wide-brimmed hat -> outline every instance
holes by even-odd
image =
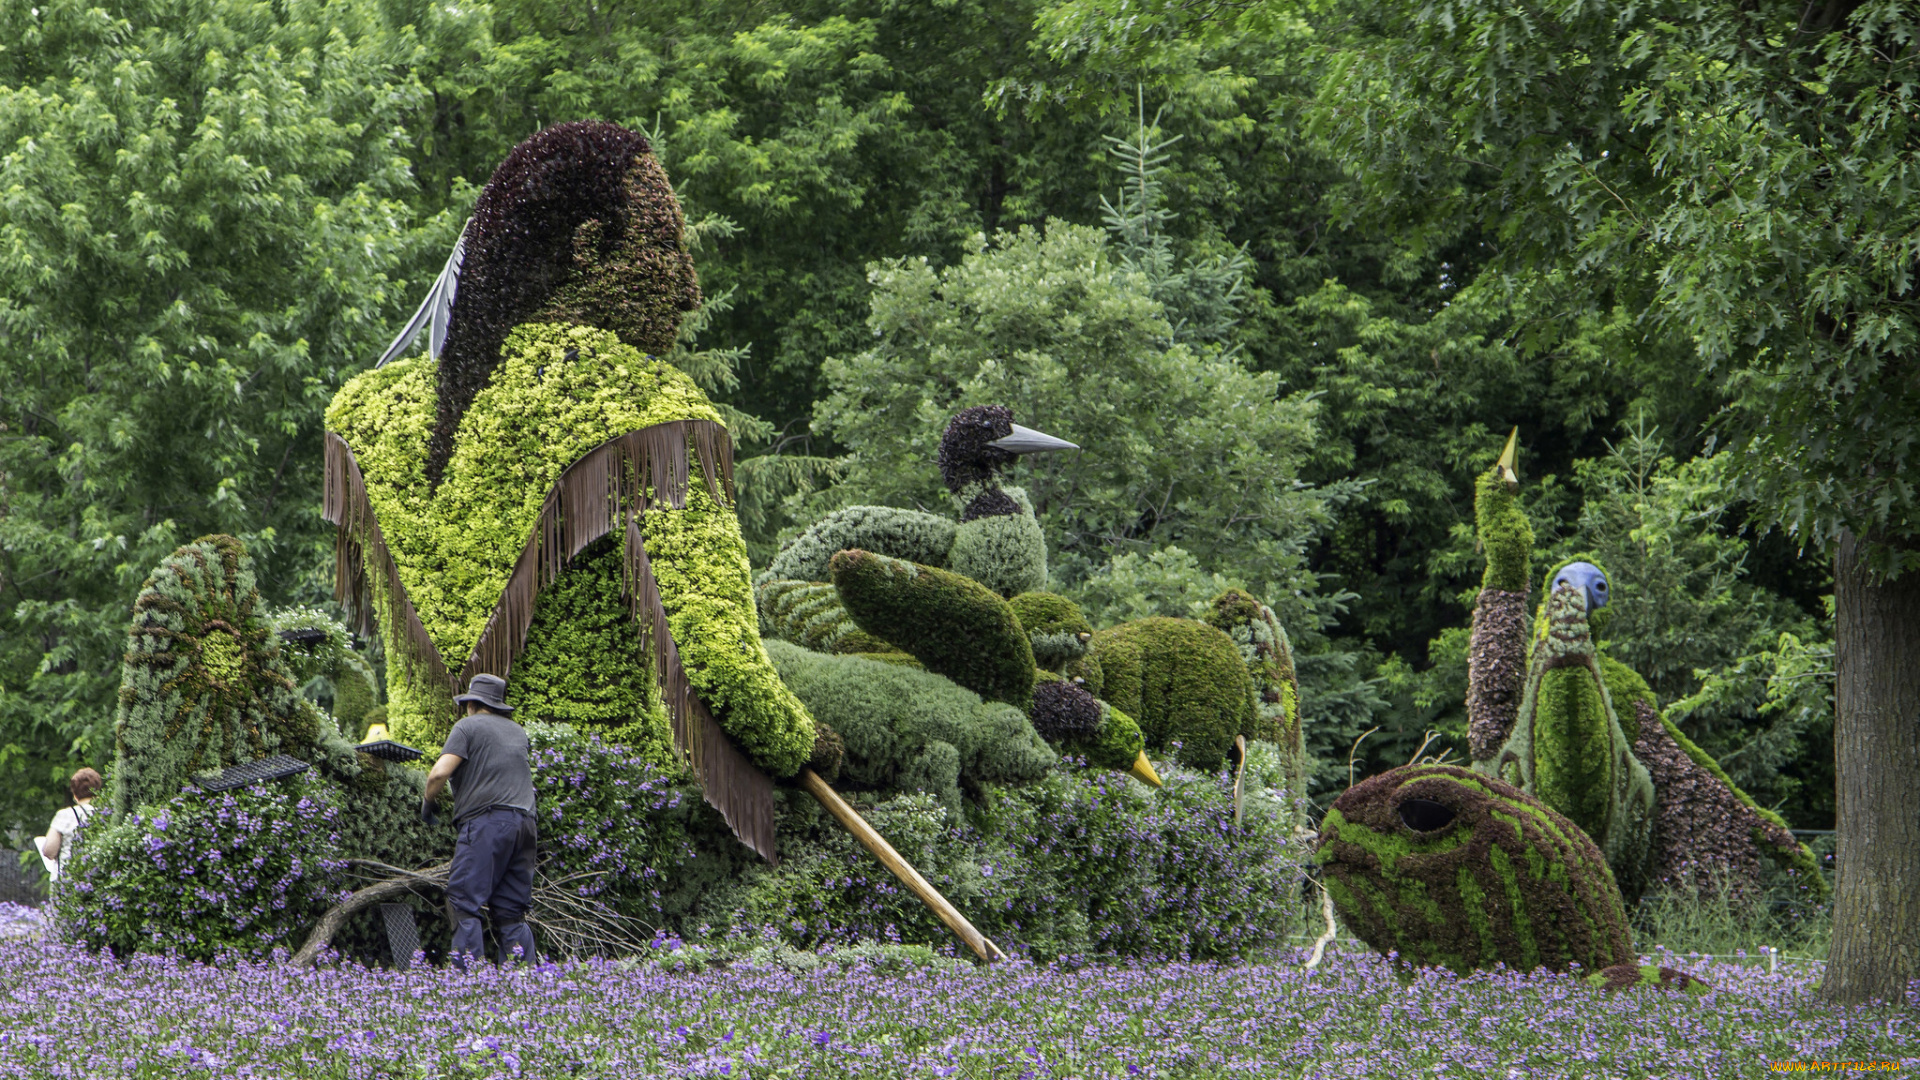
[[[457,704],[469,702],[478,702],[501,714],[510,714],[514,708],[504,702],[506,683],[504,679],[491,674],[477,674],[470,679],[467,693],[454,697],[453,701]]]

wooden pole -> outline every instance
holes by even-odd
[[[919,898],[944,924],[986,963],[1006,958],[1003,952],[982,934],[899,854],[891,845],[821,778],[811,768],[802,768],[800,775],[801,784],[889,870]]]

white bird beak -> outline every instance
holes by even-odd
[[[1080,448],[1075,444],[1017,424],[1011,424],[1012,434],[994,441],[990,445],[1015,454],[1025,454],[1037,452]]]

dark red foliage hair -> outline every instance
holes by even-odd
[[[498,364],[502,344],[513,327],[527,321],[576,322],[612,330],[641,351],[661,355],[672,346],[683,314],[699,306],[700,292],[684,239],[680,207],[644,136],[606,121],[581,121],[551,126],[517,146],[498,167],[476,204],[445,348],[440,358],[436,423],[430,439],[426,476],[436,485],[451,456],[457,425]]]

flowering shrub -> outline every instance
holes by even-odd
[[[319,782],[301,780],[209,795],[189,790],[157,807],[142,807],[119,819],[107,818],[83,829],[66,875],[54,888],[50,901],[57,930],[82,945],[126,955],[138,950],[175,951],[188,958],[206,959],[228,950],[259,956],[279,946],[296,946],[324,908],[338,899],[337,873],[344,868],[338,857],[337,813],[329,790]]]
[[[652,748],[611,743],[561,724],[527,723],[535,791],[542,873],[551,881],[565,881],[579,896],[598,899],[620,914],[660,927],[688,911],[698,893],[751,857],[732,837],[687,778],[654,762]]]
[[[1275,947],[1297,924],[1303,847],[1288,835],[1279,806],[1254,782],[1241,826],[1234,825],[1229,780],[1168,763],[1161,768],[1166,787],[1156,792],[1113,772],[1065,767],[1022,789],[990,789],[984,808],[969,805],[965,820],[956,820],[930,796],[915,794],[885,798],[849,793],[864,817],[985,934],[1008,953],[1048,959],[1096,954],[1202,958],[1245,956]],[[751,936],[805,948],[867,940],[922,943],[950,952],[954,939],[897,880],[810,800],[788,793],[781,815],[781,866],[752,868],[702,899],[701,911],[710,935]]]

